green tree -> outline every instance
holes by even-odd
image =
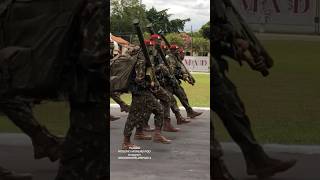
[[[202,35],[203,37],[209,39],[210,35],[210,21],[208,22],[204,25],[203,25],[199,31]]]
[[[179,33],[171,33],[166,35],[166,39],[168,40],[170,44],[175,44],[179,46],[184,47],[184,43],[185,44],[183,39]]]
[[[209,40],[206,39],[202,37],[193,37],[193,51],[200,53],[201,52],[209,52],[210,50],[210,45]]]
[[[184,30],[184,27],[186,22],[190,21],[190,19],[177,19],[169,20],[169,19],[172,15],[173,14],[168,14],[168,9],[163,9],[165,10],[158,11],[153,7],[147,11],[146,12],[146,16],[149,21],[149,22],[153,23],[154,30],[157,32],[161,32],[165,34],[170,33],[174,33],[179,32]]]
[[[111,0],[111,18],[110,20],[111,24],[111,28],[110,26],[111,33],[118,34],[131,34],[135,33],[132,23],[134,19],[140,19],[141,24],[141,28],[147,24],[145,13],[146,9],[145,5],[140,5],[139,0]]]

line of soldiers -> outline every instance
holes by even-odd
[[[248,175],[253,175],[259,178],[266,178],[287,170],[291,168],[296,164],[296,160],[292,160],[284,161],[272,158],[265,152],[263,148],[256,140],[252,131],[249,118],[246,113],[244,105],[239,96],[236,87],[227,76],[228,67],[228,63],[225,57],[229,57],[239,62],[244,61],[248,63],[252,68],[266,76],[271,63],[267,61],[268,55],[254,35],[247,26],[232,4],[231,0],[215,0],[212,7],[213,17],[211,24],[211,47],[213,47],[211,61],[211,69],[213,85],[211,89],[211,95],[213,99],[212,110],[219,116],[231,137],[240,147],[245,159]],[[211,161],[213,168],[213,174],[212,179],[217,180],[232,180],[233,178],[228,171],[222,159],[222,151],[220,146],[214,135],[214,114],[211,118],[212,123],[211,142],[213,154]]]
[[[122,146],[122,149],[138,149],[141,147],[134,145],[131,141],[132,132],[136,127],[136,131],[134,137],[135,140],[152,140],[158,143],[168,144],[172,141],[162,135],[160,131],[178,132],[180,128],[176,128],[172,125],[170,115],[170,109],[174,113],[178,125],[188,123],[190,123],[190,120],[183,117],[180,112],[177,102],[174,96],[177,96],[186,110],[188,118],[195,118],[203,113],[194,111],[190,105],[186,94],[181,84],[181,80],[185,81],[193,85],[195,82],[193,77],[191,77],[187,70],[182,64],[181,60],[183,59],[179,50],[179,47],[175,45],[165,46],[161,46],[162,38],[159,34],[151,34],[151,39],[139,41],[141,47],[133,45],[129,47],[124,56],[128,56],[133,57],[136,61],[133,71],[129,81],[129,90],[132,95],[132,101],[129,110],[129,114],[124,129],[124,138]],[[154,116],[154,121],[155,129],[151,128],[148,122],[152,113]],[[151,132],[154,131],[153,137],[144,132]],[[124,106],[122,101],[115,101],[119,102],[120,106]],[[144,52],[144,47],[146,51]]]

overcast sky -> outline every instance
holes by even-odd
[[[169,8],[168,12],[170,13],[168,14],[173,14],[171,18],[177,18],[181,19],[190,18],[191,20],[192,21],[186,23],[185,30],[186,31],[190,31],[191,29],[191,24],[194,32],[200,29],[203,24],[207,23],[210,19],[210,0],[142,0],[142,3],[146,5],[149,10],[152,6],[156,8],[158,11],[161,10]]]

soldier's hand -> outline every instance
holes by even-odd
[[[259,56],[255,62],[254,69],[254,70],[258,71],[262,71],[267,69],[267,66],[265,62],[264,57],[260,56]]]

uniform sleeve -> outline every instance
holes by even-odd
[[[135,81],[137,84],[141,84],[144,83],[145,79],[145,61],[142,53],[140,52],[137,57],[138,58],[135,68],[135,75],[136,73]]]

